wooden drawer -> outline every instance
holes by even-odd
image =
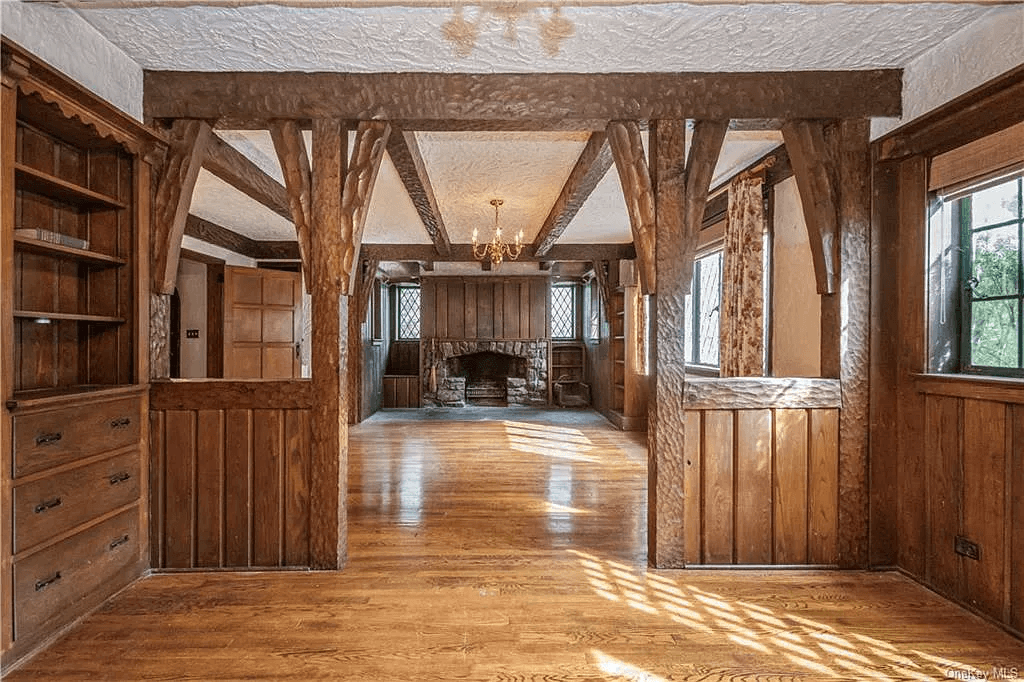
[[[14,563],[14,588],[15,638],[27,637],[52,618],[64,612],[73,611],[76,603],[99,590],[106,596],[121,586],[110,584],[110,578],[121,569],[138,560],[138,510],[133,508],[39,552]]]
[[[14,415],[14,477],[22,476],[99,453],[137,443],[140,437],[141,405],[139,398],[134,397],[104,402],[75,405],[49,411]]]
[[[14,522],[14,552],[23,551],[53,536],[138,499],[140,490],[139,471],[139,455],[137,450],[14,487],[13,494]]]

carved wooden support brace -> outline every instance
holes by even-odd
[[[168,132],[169,148],[156,188],[153,205],[152,244],[153,292],[170,295],[175,287],[181,244],[193,192],[212,134],[212,128],[207,121],[179,119],[173,122]]]
[[[451,243],[438,206],[414,133],[395,128],[387,139],[387,150],[419,215],[424,226],[431,239],[439,255],[450,255]]]
[[[812,120],[796,120],[783,123],[782,131],[797,183],[811,247],[818,294],[835,294],[837,285],[838,193],[834,153],[826,138],[824,121]]]
[[[634,121],[613,121],[608,124],[606,132],[620,180],[630,220],[639,269],[641,289],[644,294],[653,293],[656,289],[655,246],[655,201],[651,177],[644,151],[638,123]]]
[[[391,123],[378,121],[361,121],[357,130],[352,157],[345,178],[341,206],[341,227],[344,249],[342,254],[339,273],[345,282],[343,292],[347,294],[355,293],[360,273],[357,265],[370,199],[391,130]]]
[[[312,289],[311,227],[312,219],[312,182],[310,164],[301,130],[295,120],[275,120],[270,123],[270,132],[282,170],[287,191],[291,217],[295,225],[304,279],[308,291]]]
[[[685,167],[685,192],[683,224],[684,226],[683,251],[679,256],[682,260],[682,269],[680,273],[685,292],[689,293],[695,255],[711,182],[729,124],[728,120],[697,120],[694,125],[690,148]]]
[[[613,307],[611,304],[611,298],[614,293],[609,280],[609,273],[608,269],[610,265],[609,261],[594,261],[592,264],[597,281],[601,292],[602,300],[602,304],[606,320],[611,322],[613,313]]]
[[[533,244],[535,256],[544,256],[556,242],[613,163],[612,154],[605,132],[593,132],[572,170]]]
[[[203,166],[214,175],[291,222],[293,218],[288,192],[285,187],[255,164],[247,157],[215,134],[211,140]]]

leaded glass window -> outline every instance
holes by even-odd
[[[685,299],[685,309],[684,350],[687,363],[716,367],[720,365],[719,354],[719,319],[721,292],[722,252],[718,251],[695,260],[691,292]]]
[[[419,286],[401,285],[396,288],[397,314],[397,339],[416,339],[420,337],[421,303],[420,290]]]
[[[551,286],[551,334],[553,338],[562,339],[576,338],[576,303],[575,286],[571,284],[556,284]]]

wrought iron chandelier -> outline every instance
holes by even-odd
[[[474,228],[472,235],[473,255],[479,261],[489,260],[494,268],[498,268],[506,256],[511,260],[516,260],[522,252],[523,246],[522,242],[523,234],[522,230],[517,234],[514,245],[504,242],[499,224],[499,208],[503,203],[503,199],[495,198],[488,202],[495,208],[495,227],[494,234],[490,242],[478,244],[478,229]]]

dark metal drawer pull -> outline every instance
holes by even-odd
[[[120,417],[110,421],[110,428],[115,429],[122,429],[128,427],[132,420],[128,417]]]
[[[54,583],[62,579],[61,573],[58,571],[52,576],[44,580],[36,581],[35,586],[35,591],[40,591]]]
[[[110,476],[109,481],[110,485],[115,485],[122,482],[129,480],[131,475],[126,472],[121,472]]]
[[[62,497],[57,497],[42,502],[36,505],[34,511],[38,514],[62,505]]]
[[[123,544],[127,543],[129,540],[129,536],[126,534],[122,536],[113,540],[109,545],[109,549],[112,550]]]
[[[62,432],[56,432],[54,433],[48,433],[37,436],[35,440],[37,446],[43,446],[55,444],[62,439]]]

